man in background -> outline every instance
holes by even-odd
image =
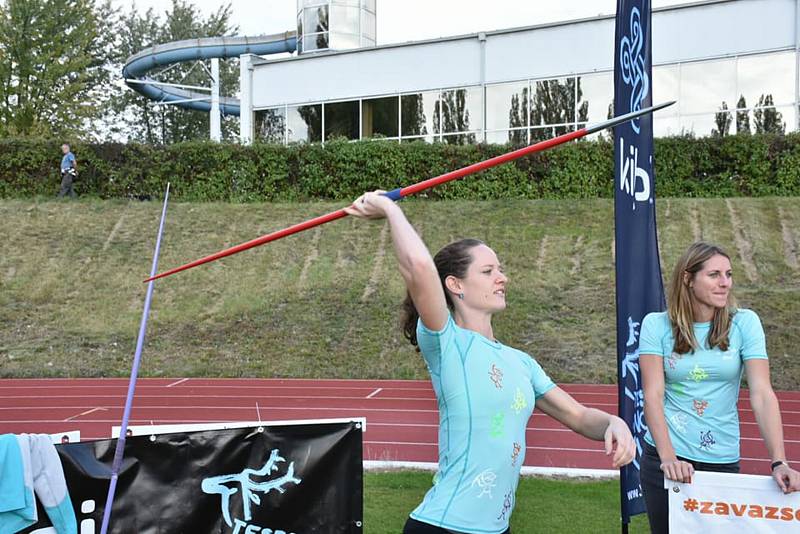
[[[62,146],[62,153],[64,154],[62,158],[60,167],[61,177],[61,186],[57,197],[63,197],[68,194],[71,198],[75,198],[76,194],[73,187],[73,183],[77,175],[77,170],[76,159],[70,149],[70,145],[65,142]]]

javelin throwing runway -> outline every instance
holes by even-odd
[[[130,425],[289,420],[352,417],[367,417],[367,430],[364,436],[364,460],[411,462],[437,462],[437,405],[430,383],[426,381],[384,380],[221,379],[138,379]],[[58,433],[79,429],[82,440],[105,439],[111,437],[111,427],[120,425],[128,384],[128,379],[0,379],[0,433]],[[604,454],[602,444],[582,437],[536,410],[528,424],[525,466],[553,468],[610,469],[610,460]],[[742,472],[752,474],[768,474],[769,459],[748,401],[747,391],[743,389],[739,405],[742,439]],[[800,460],[800,392],[779,392],[787,453],[789,460]],[[613,413],[617,412],[617,391],[614,385],[560,385],[583,404]]]

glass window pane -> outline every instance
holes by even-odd
[[[680,116],[679,125],[682,134],[692,134],[697,137],[702,137],[711,135],[716,126],[714,114],[701,114],[689,116],[685,115]]]
[[[286,127],[286,112],[284,107],[271,109],[255,111],[255,138],[267,143],[275,143],[284,144],[284,135]]]
[[[399,97],[394,97],[390,97],[371,99],[366,99],[362,101],[362,138],[379,137],[399,137]]]
[[[517,146],[523,146],[528,144],[528,128],[521,128],[523,129],[508,130],[490,131],[486,132],[486,142],[492,144],[509,144]]]
[[[362,23],[361,30],[363,35],[367,37],[373,41],[375,41],[376,37],[376,19],[375,14],[367,11],[361,11],[362,18],[361,19]]]
[[[677,100],[678,104],[659,111],[657,116],[664,116],[677,115],[679,107],[681,104],[679,98],[679,86],[680,74],[678,65],[655,66],[652,71],[652,91],[653,97],[652,101],[654,104],[668,101]]]
[[[324,108],[325,118],[325,141],[338,137],[344,137],[348,139],[359,139],[359,101],[349,101],[343,102],[325,104]]]
[[[334,5],[349,6],[353,6],[357,8],[360,6],[360,0],[332,0],[332,4]]]
[[[288,141],[301,143],[306,142],[318,142],[322,140],[322,104],[314,104],[316,105],[294,106],[289,106],[288,111],[287,123],[288,129]]]
[[[604,121],[609,117],[609,113],[613,111],[614,90],[613,83],[613,76],[611,72],[584,75],[578,78],[578,106],[577,113],[579,122],[583,122],[587,121],[592,123]]]
[[[376,0],[366,0],[365,5],[367,10],[368,10],[374,13],[376,12]]]
[[[360,17],[360,10],[356,7],[332,6],[330,12],[330,17],[331,29],[339,32],[359,35]]]
[[[301,15],[298,15],[297,20],[297,33],[298,37],[302,38],[303,34],[303,19]]]
[[[795,119],[792,105],[778,108],[772,107],[757,108],[751,111],[752,123],[752,131],[755,133],[784,133],[793,129]]]
[[[724,102],[728,108],[733,107],[736,78],[736,64],[734,59],[726,59],[728,60],[706,61],[681,65],[680,98],[680,114],[690,113],[712,112],[721,108]],[[701,121],[706,124],[705,120]]]
[[[328,33],[321,33],[317,34],[306,35],[303,40],[303,51],[323,50],[327,50],[329,48],[328,41]]]
[[[737,108],[754,107],[758,105],[778,105],[791,104],[795,97],[795,61],[794,52],[784,52],[752,56],[740,57],[737,64],[738,82]]]
[[[487,129],[501,129],[527,126],[528,106],[528,82],[515,82],[505,84],[491,85],[486,87],[486,115]]]
[[[530,129],[530,144],[551,139],[558,136],[575,130],[575,125],[562,125],[560,126],[556,126],[533,128]]]
[[[681,133],[677,116],[669,117],[670,116],[660,117],[656,115],[653,121],[653,133],[654,137],[678,136]]]
[[[313,6],[323,5],[328,3],[328,0],[303,0],[302,7],[306,7]]]
[[[304,25],[307,32],[311,33],[326,32],[329,28],[328,7],[327,5],[323,5],[316,8],[311,8],[304,10]]]
[[[401,136],[429,135],[440,132],[438,124],[434,124],[434,108],[437,108],[439,93],[435,92],[418,93],[401,96]]]
[[[482,141],[482,136],[479,140],[478,134],[473,132],[474,133],[462,134],[452,134],[443,136],[442,141],[447,144],[460,145],[475,144]]]
[[[360,40],[358,35],[338,33],[336,32],[330,32],[330,48],[333,50],[342,50],[358,48],[360,47]]]
[[[533,82],[531,86],[533,92],[531,106],[531,125],[538,125],[574,123],[575,119],[575,78],[563,78],[561,79],[541,80]]]
[[[462,132],[472,130],[478,130],[482,128],[482,109],[481,88],[463,88],[451,90],[442,91],[440,105],[437,109],[441,114],[441,129],[443,133]]]

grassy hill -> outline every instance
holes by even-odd
[[[398,331],[398,314],[403,292],[385,223],[346,219],[156,282],[141,374],[148,376],[202,376],[426,378],[423,362]],[[125,376],[129,373],[146,287],[141,281],[149,274],[161,203],[87,200],[74,201],[0,201],[0,215],[6,234],[0,245],[0,377],[89,376]],[[614,382],[615,374],[613,202],[603,199],[580,201],[405,201],[404,209],[432,249],[465,235],[483,239],[498,252],[510,278],[507,311],[496,318],[496,333],[500,340],[533,354],[558,382]],[[765,324],[775,387],[795,390],[800,384],[800,264],[800,198],[659,199],[658,218],[664,275],[688,243],[699,237],[723,244],[734,258],[735,292],[742,305],[757,310]],[[160,261],[161,271],[340,207],[329,203],[285,204],[175,204],[168,208]]]

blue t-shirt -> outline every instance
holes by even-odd
[[[65,154],[62,158],[60,167],[62,172],[67,170],[71,168],[73,163],[75,162],[75,157],[71,151]]]
[[[451,315],[442,331],[430,331],[419,320],[417,330],[419,346],[430,373],[439,408],[439,464],[433,487],[427,493],[423,501],[410,515],[414,519],[447,529],[468,533],[502,533],[507,529],[514,504],[520,469],[525,459],[525,430],[536,400],[555,386],[536,361],[526,354],[456,325]]]
[[[729,337],[729,349],[723,352],[719,347],[708,349],[706,341],[712,323],[694,323],[694,331],[699,347],[692,353],[678,354],[673,351],[674,340],[667,312],[649,313],[642,322],[639,353],[662,356],[665,376],[664,413],[671,441],[677,455],[691,460],[710,463],[732,463],[740,460],[740,437],[737,405],[744,360],[752,359],[767,359],[764,331],[756,312],[740,308],[733,316]],[[645,439],[649,444],[656,445],[648,430]]]

